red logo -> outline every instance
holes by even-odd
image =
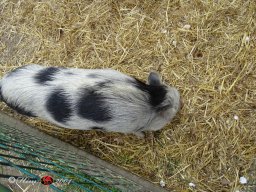
[[[50,176],[45,176],[41,178],[41,183],[44,185],[49,185],[53,183],[53,178]]]

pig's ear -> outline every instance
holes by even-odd
[[[158,73],[153,71],[152,73],[151,71],[148,77],[148,84],[151,85],[156,86],[160,86],[162,84],[161,79]]]

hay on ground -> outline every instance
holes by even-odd
[[[256,50],[255,46],[256,38],[256,2],[251,0],[223,1],[176,1],[165,0],[161,1],[151,0],[147,1],[131,0],[113,1],[101,0],[43,1],[29,0],[25,1],[17,0],[8,1],[2,0],[0,4],[0,76],[14,68],[29,63],[37,63],[48,65],[84,68],[112,68],[145,80],[150,70],[158,70],[163,77],[164,81],[179,88],[185,102],[185,106],[176,118],[158,134],[145,140],[141,140],[131,135],[70,130],[59,128],[38,119],[21,117],[1,103],[1,109],[52,135],[90,152],[112,163],[125,168],[158,184],[162,179],[166,184],[166,188],[178,191],[184,190],[203,191],[229,191],[244,188],[239,183],[239,176],[250,177],[248,172],[255,160],[256,148]],[[254,175],[256,180],[256,169]]]

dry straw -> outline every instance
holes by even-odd
[[[88,151],[112,163],[125,168],[158,184],[162,181],[167,189],[179,191],[234,191],[243,188],[239,181],[240,176],[249,177],[249,170],[255,159],[256,149],[256,52],[255,44],[256,40],[256,2],[252,0],[194,1],[178,0],[146,1],[132,0],[120,1],[96,0],[92,1],[86,0],[44,0],[40,1],[24,0],[0,0],[0,71],[2,75],[14,68],[29,63],[40,63],[44,65],[49,65],[84,68],[112,68],[145,80],[149,71],[153,69],[161,73],[165,82],[175,86],[179,89],[185,102],[185,106],[172,123],[155,135],[148,134],[146,140],[141,140],[131,135],[70,130],[59,128],[34,118],[21,117],[1,103],[1,109],[50,134]],[[256,166],[254,171],[256,180]]]

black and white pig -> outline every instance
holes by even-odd
[[[9,107],[24,115],[41,118],[62,127],[75,129],[88,130],[97,129],[102,131],[106,131],[128,133],[133,133],[138,136],[142,136],[144,131],[155,131],[162,128],[171,121],[181,107],[180,95],[176,88],[168,86],[162,83],[158,73],[152,71],[149,75],[147,84],[139,80],[112,69],[84,69],[53,67],[47,67],[35,64],[20,67],[6,74],[0,82],[0,97]]]

